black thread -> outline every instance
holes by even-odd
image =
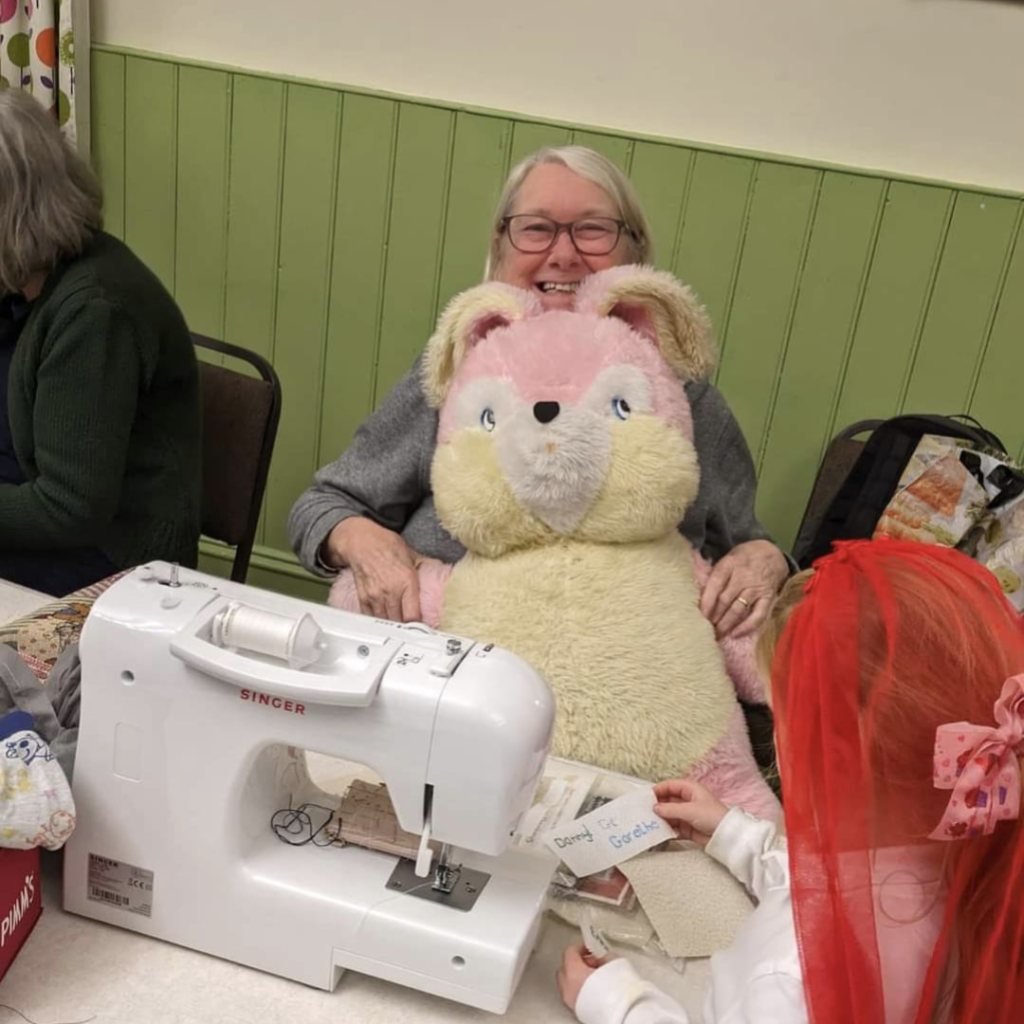
[[[275,836],[289,845],[300,846],[311,843],[317,847],[346,846],[346,842],[340,837],[341,827],[341,820],[332,808],[306,802],[293,809],[289,798],[289,807],[275,812],[271,817],[270,823]],[[315,828],[310,810],[325,815],[323,822]]]

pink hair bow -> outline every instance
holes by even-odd
[[[1007,679],[994,706],[995,727],[974,725],[965,722],[942,724],[936,731],[933,781],[936,789],[949,789],[953,791],[941,821],[929,838],[936,840],[954,840],[992,832],[999,821],[1018,818],[1020,812],[1021,774],[1016,754],[1024,751],[1024,674]]]

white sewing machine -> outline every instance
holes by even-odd
[[[554,698],[529,665],[502,649],[288,598],[157,562],[132,571],[98,599],[81,635],[82,713],[73,785],[79,823],[65,854],[64,906],[67,910],[330,990],[347,967],[498,1013],[505,1011],[533,948],[555,860],[543,852],[506,850],[512,833],[530,803],[545,763],[554,716]],[[423,836],[416,862],[357,846],[288,845],[276,835],[270,819],[287,807],[304,775],[305,749],[365,764],[385,780],[402,829]]]

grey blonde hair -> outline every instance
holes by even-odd
[[[11,88],[0,92],[0,295],[20,292],[37,272],[48,272],[62,259],[80,254],[91,235],[102,227],[102,190],[94,173],[63,138],[52,115],[28,94]]]
[[[504,231],[502,222],[513,210],[520,189],[528,174],[536,167],[543,164],[560,164],[604,190],[617,208],[619,217],[625,224],[627,242],[631,249],[629,262],[650,263],[654,257],[648,226],[632,183],[612,161],[590,148],[578,146],[543,147],[524,159],[512,169],[502,191],[495,214],[489,251],[485,267],[485,280],[493,280],[501,264]]]

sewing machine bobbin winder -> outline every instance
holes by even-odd
[[[555,708],[548,687],[527,664],[501,648],[344,612],[155,562],[127,574],[98,599],[81,634],[82,712],[73,785],[79,824],[65,851],[64,909],[329,990],[348,968],[499,1013],[506,1009],[536,940],[555,858],[542,851],[507,849],[544,768]],[[364,764],[384,779],[401,828],[422,837],[416,861],[354,845],[331,849],[281,843],[269,823],[305,781],[305,750]]]

